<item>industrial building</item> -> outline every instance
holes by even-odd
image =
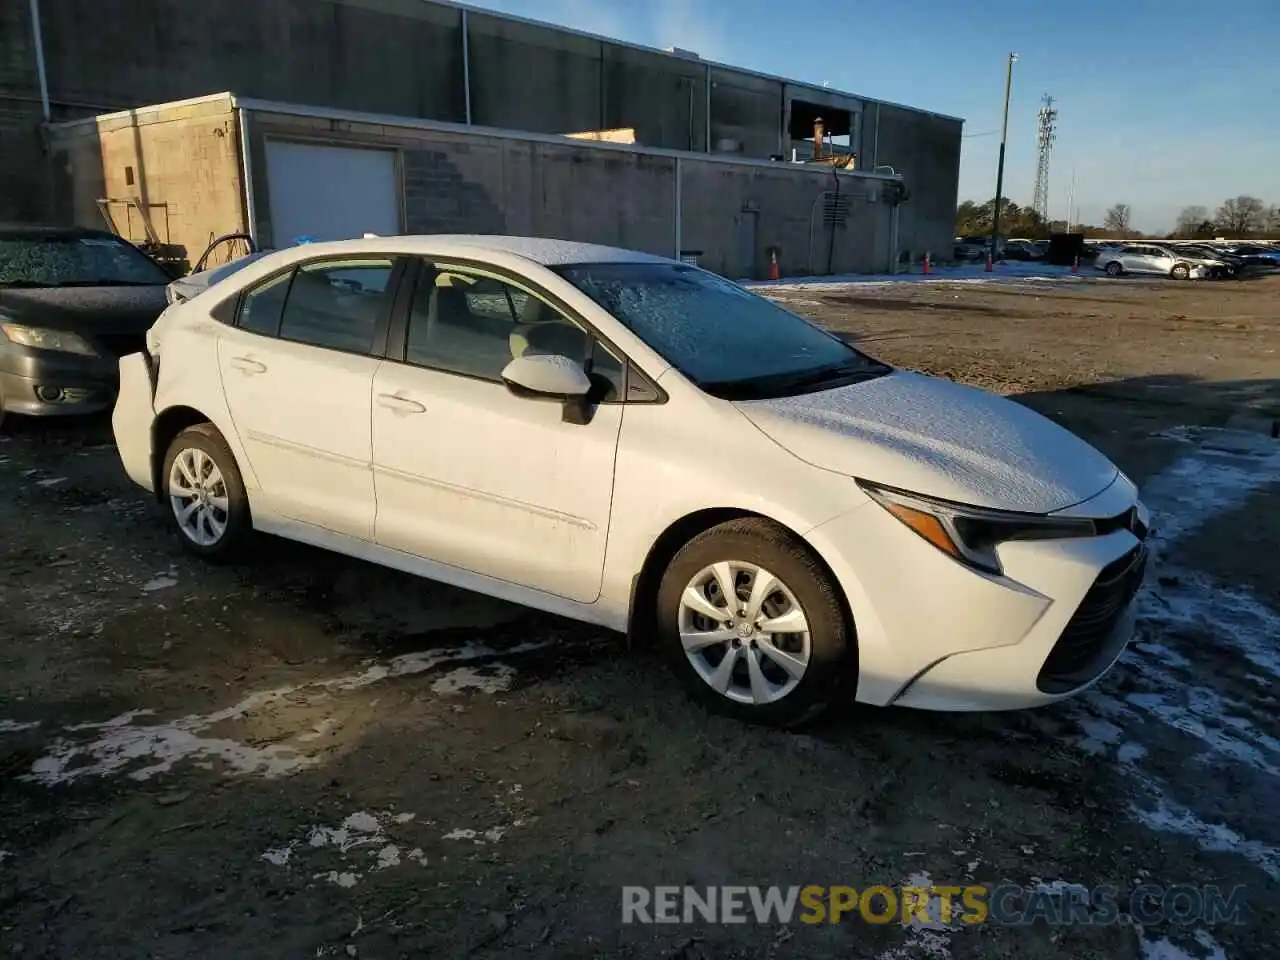
[[[101,209],[197,256],[212,235],[245,228],[268,245],[359,228],[373,232],[508,232],[610,242],[667,254],[697,251],[703,264],[732,276],[761,276],[775,254],[785,274],[881,270],[903,257],[951,250],[962,120],[709,62],[686,50],[656,50],[435,0],[281,0],[195,5],[174,0],[0,0],[0,219],[102,222]]]

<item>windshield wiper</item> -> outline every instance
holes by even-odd
[[[736,400],[761,399],[784,396],[826,385],[844,385],[881,376],[893,369],[876,361],[860,360],[844,360],[836,363],[787,374],[770,375],[733,381],[724,381],[699,384],[703,389],[725,399]]]

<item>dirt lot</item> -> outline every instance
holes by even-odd
[[[770,294],[852,336],[880,358],[1011,394],[1085,435],[1139,482],[1156,517],[1156,565],[1141,596],[1141,633],[1118,668],[1085,697],[1038,712],[957,717],[851,707],[802,734],[782,734],[709,717],[685,701],[647,650],[628,651],[622,638],[305,548],[263,539],[241,566],[211,568],[181,554],[157,506],[127,484],[104,422],[5,426],[0,458],[0,956],[86,958],[449,957],[876,958],[883,960],[1271,957],[1280,923],[1280,564],[1280,443],[1265,432],[1280,410],[1280,278],[1217,285],[1104,281],[779,287]],[[842,925],[621,925],[620,885],[895,884],[929,879],[935,884],[1006,883],[1063,894],[1064,884],[1119,887],[1119,923],[1069,926]],[[1239,923],[1175,922],[1131,914],[1130,891],[1144,884],[1244,886]]]

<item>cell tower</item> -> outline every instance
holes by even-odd
[[[1042,106],[1038,113],[1038,157],[1033,200],[1032,206],[1046,225],[1049,221],[1048,202],[1050,160],[1053,146],[1056,140],[1056,120],[1059,112],[1052,106],[1055,102],[1053,97],[1047,94],[1041,99]]]

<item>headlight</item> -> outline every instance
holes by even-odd
[[[1003,573],[995,550],[999,544],[1013,540],[1041,540],[1095,536],[1097,531],[1093,520],[1001,511],[952,503],[877,485],[858,479],[859,486],[880,505],[912,531],[961,563],[994,573]]]
[[[65,352],[89,356],[96,356],[97,352],[84,338],[74,333],[5,322],[0,324],[0,329],[10,341],[34,348]]]

